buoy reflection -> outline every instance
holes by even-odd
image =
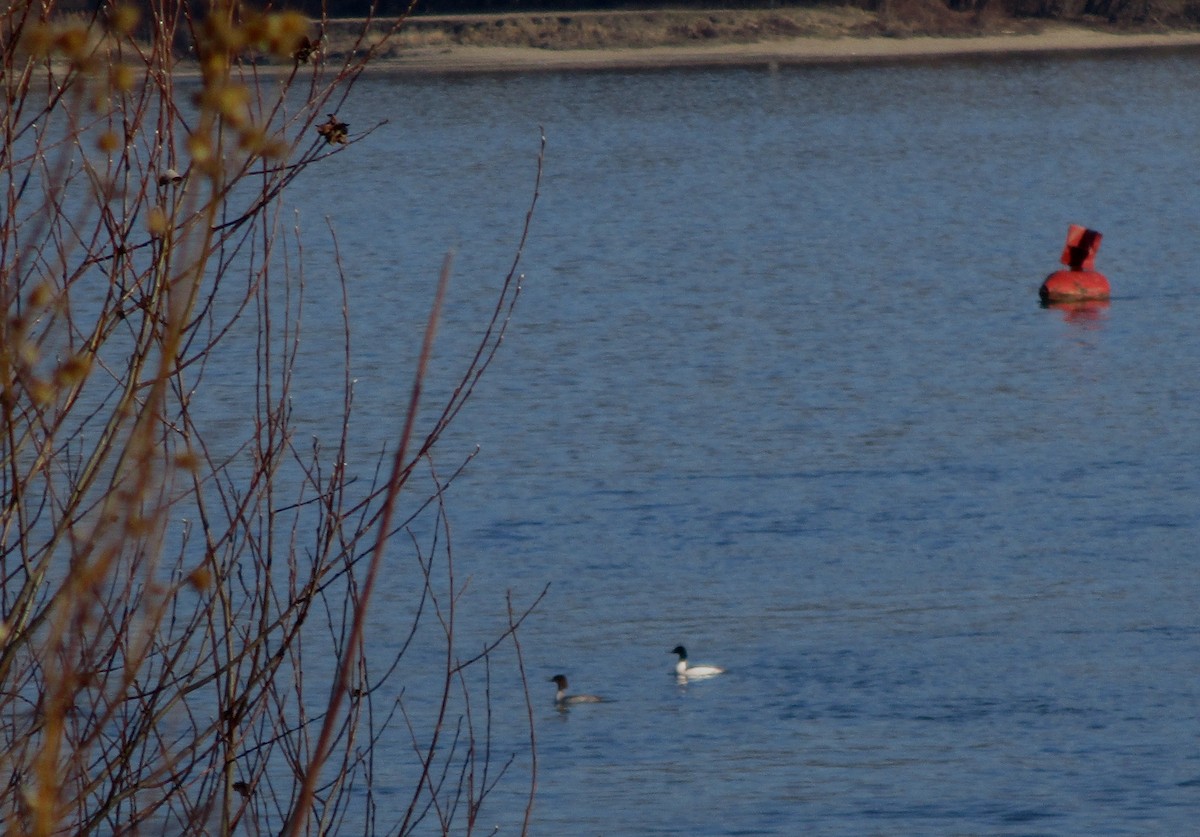
[[[1052,302],[1048,301],[1042,303],[1042,307],[1062,312],[1064,321],[1069,323],[1082,324],[1095,324],[1103,321],[1110,306],[1110,300],[1084,300],[1082,301]]]

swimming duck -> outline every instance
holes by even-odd
[[[554,682],[557,686],[557,691],[555,699],[556,704],[560,707],[584,703],[595,703],[604,702],[604,698],[594,695],[587,694],[573,695],[567,695],[568,681],[564,675],[560,674],[550,678],[550,682]]]
[[[687,678],[703,678],[725,673],[725,669],[720,667],[708,665],[688,666],[686,647],[678,645],[668,653],[677,654],[679,658],[675,666],[675,672],[678,677]]]

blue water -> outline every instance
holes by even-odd
[[[502,626],[506,590],[522,603],[551,588],[520,636],[536,710],[535,834],[1136,835],[1191,833],[1200,819],[1200,583],[1195,565],[1200,534],[1200,359],[1197,191],[1200,71],[1193,54],[1170,53],[821,68],[412,79],[367,76],[340,115],[356,131],[387,120],[371,137],[305,176],[311,184],[335,183],[350,212],[333,221],[350,280],[359,440],[350,465],[363,471],[400,419],[422,323],[444,253],[454,250],[454,278],[429,397],[444,397],[511,261],[533,186],[540,130],[548,143],[519,304],[497,360],[440,449],[444,471],[481,446],[447,497],[457,577],[471,580],[459,613],[463,655]],[[479,822],[517,834],[528,790],[528,735],[510,649],[495,662],[495,749],[518,757]],[[1112,305],[1085,313],[1040,308],[1035,291],[1058,257],[1070,222],[1104,232],[1097,265],[1114,284]],[[372,633],[385,646],[413,576],[395,572],[381,593]],[[676,643],[730,673],[681,688],[668,673]],[[555,712],[549,676],[558,673],[613,702]],[[309,363],[338,346],[339,320],[308,327]],[[308,228],[319,228],[323,204],[298,197]],[[320,414],[320,395],[297,411]]]

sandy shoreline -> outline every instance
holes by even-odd
[[[723,67],[775,67],[818,64],[887,62],[931,58],[1200,48],[1200,32],[1126,33],[1107,32],[1080,26],[1054,25],[1037,34],[998,34],[958,37],[806,37],[750,43],[709,44],[639,48],[549,50],[530,47],[494,47],[451,45],[410,47],[400,53],[371,63],[367,71],[401,74],[473,74]]]

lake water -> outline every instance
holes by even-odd
[[[1191,52],[1081,57],[930,61],[881,66],[407,79],[367,76],[339,114],[356,132],[387,119],[371,137],[306,175],[301,189],[345,203],[334,222],[350,282],[359,422],[372,429],[350,463],[366,472],[384,428],[399,427],[422,323],[444,253],[453,248],[456,268],[430,398],[443,396],[511,261],[532,189],[541,129],[548,140],[541,194],[523,263],[524,291],[498,360],[443,445],[439,463],[447,472],[478,443],[481,452],[448,496],[457,574],[472,581],[460,614],[463,655],[502,625],[506,589],[521,603],[551,589],[521,635],[534,700],[538,765],[533,834],[1156,835],[1192,833],[1200,819],[1200,397],[1200,213],[1200,66]],[[1039,307],[1036,288],[1057,263],[1070,222],[1104,233],[1097,264],[1114,285],[1112,305],[1083,313]],[[529,767],[521,694],[496,686],[495,748]],[[518,834],[528,788],[518,772],[491,797],[480,833]],[[679,688],[668,650],[679,643],[728,674]],[[559,673],[613,702],[556,712],[547,678]],[[399,580],[379,592],[372,634],[383,643],[411,589]],[[309,321],[311,364],[338,342],[341,321]],[[320,233],[330,205],[297,196],[306,228]],[[512,686],[511,653],[493,675]]]

